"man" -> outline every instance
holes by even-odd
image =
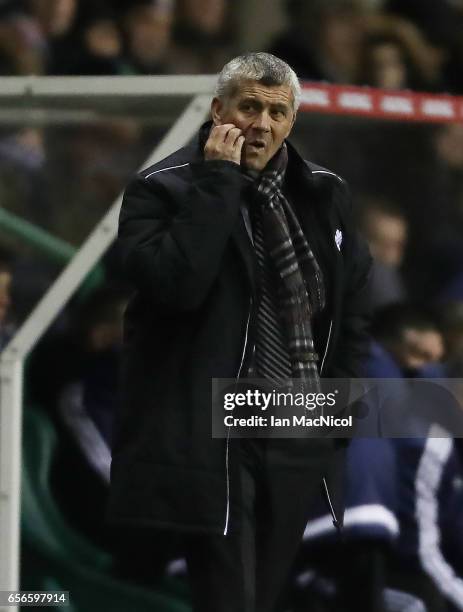
[[[122,405],[113,453],[110,516],[115,521],[185,532],[186,554],[196,611],[205,612],[273,611],[303,534],[310,502],[323,489],[338,524],[342,520],[339,500],[330,497],[329,483],[336,475],[343,449],[334,440],[227,440],[211,438],[211,379],[257,377],[282,380],[290,376],[314,381],[321,375],[353,377],[364,352],[366,313],[364,294],[370,262],[368,251],[354,233],[350,219],[350,205],[346,184],[334,173],[304,161],[286,140],[294,124],[301,89],[294,71],[277,57],[260,52],[237,57],[222,69],[211,108],[212,122],[203,126],[194,142],[144,171],[128,186],[121,211],[119,238],[126,270],[137,290],[125,316],[125,360]],[[269,244],[279,247],[274,258]]]
[[[445,367],[441,362],[445,355],[444,337],[436,322],[427,314],[406,303],[395,303],[380,309],[374,316],[371,328],[371,332],[374,340],[370,348],[370,353],[365,363],[365,376],[372,378],[391,378],[412,377],[420,378],[446,376]]]
[[[374,260],[371,275],[370,298],[371,309],[375,311],[384,306],[406,300],[407,290],[404,281],[402,269],[407,243],[408,223],[404,213],[391,201],[376,197],[365,198],[359,220],[359,228],[366,239]]]

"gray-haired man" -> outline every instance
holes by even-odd
[[[211,379],[255,376],[279,381],[291,377],[317,381],[319,376],[355,377],[364,350],[366,314],[364,294],[370,262],[368,251],[352,229],[348,191],[343,180],[332,172],[303,160],[286,140],[294,124],[300,97],[298,78],[287,64],[266,53],[251,53],[234,59],[222,69],[211,109],[213,121],[204,125],[193,143],[139,174],[126,190],[120,218],[119,241],[127,274],[137,289],[125,317],[125,361],[122,404],[113,455],[110,510],[111,520],[184,532],[195,610],[202,612],[274,611],[306,524],[310,502],[323,491],[337,524],[343,523],[339,487],[331,485],[342,461],[343,448],[332,440],[312,440],[302,445],[293,440],[260,440],[215,439],[211,437]]]

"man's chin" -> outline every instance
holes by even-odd
[[[242,158],[242,164],[246,169],[259,172],[263,170],[266,164],[265,160],[260,159],[252,156],[247,156]]]

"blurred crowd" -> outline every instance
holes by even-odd
[[[0,5],[0,74],[79,75],[191,74],[216,72],[230,53],[229,49],[233,38],[232,22],[230,18],[231,6],[226,0],[148,0],[1,0]]]
[[[426,125],[300,114],[293,139],[306,157],[344,176],[352,188],[359,226],[374,256],[371,290],[373,314],[372,339],[364,376],[387,379],[463,378],[463,125]],[[456,435],[431,429],[426,435],[393,440],[354,440],[349,447],[346,528],[343,542],[336,539],[330,517],[315,513],[307,531],[288,601],[299,612],[385,611],[438,612],[463,609],[463,548],[461,514],[463,499],[463,447]],[[115,574],[125,579],[150,585],[170,567],[182,568],[172,544],[152,543],[145,532],[118,539],[104,528],[104,510],[109,478],[110,450],[122,341],[122,313],[132,290],[121,281],[117,248],[112,247],[104,259],[105,282],[76,295],[33,352],[26,367],[26,404],[43,406],[59,432],[60,448],[53,474],[53,489],[58,505],[72,526],[115,556]],[[242,48],[239,23],[246,17],[242,2],[219,0],[0,0],[0,75],[101,75],[213,73]],[[267,49],[290,63],[302,79],[463,94],[463,0],[330,0],[288,0],[281,3],[287,20],[280,32],[268,38]],[[164,132],[158,125],[146,125],[133,113],[123,117],[44,125],[0,125],[0,206],[76,248],[81,243]],[[15,232],[5,231],[4,217],[0,231],[0,351],[6,346],[17,328],[63,266],[64,260],[41,247],[37,238],[25,248]]]
[[[390,89],[406,89],[430,91],[447,91],[455,94],[463,91],[462,71],[463,45],[461,34],[463,22],[463,6],[461,2],[424,0],[375,0],[335,0],[331,2],[295,0],[289,0],[286,4],[289,21],[289,27],[271,43],[270,50],[290,63],[302,79],[322,80],[335,83],[365,85]]]
[[[0,75],[99,75],[216,73],[228,59],[250,46],[242,40],[240,22],[248,18],[245,3],[221,0],[0,0]],[[463,4],[458,0],[409,0],[405,3],[398,0],[281,0],[278,6],[284,17],[280,33],[270,33],[263,46],[291,64],[301,78],[400,89],[404,88],[455,93],[463,93],[463,44],[461,34],[463,23]],[[254,28],[259,32],[261,15]]]

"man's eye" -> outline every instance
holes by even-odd
[[[280,110],[274,110],[273,112],[273,116],[278,119],[281,119],[285,117],[285,115],[284,111]]]

